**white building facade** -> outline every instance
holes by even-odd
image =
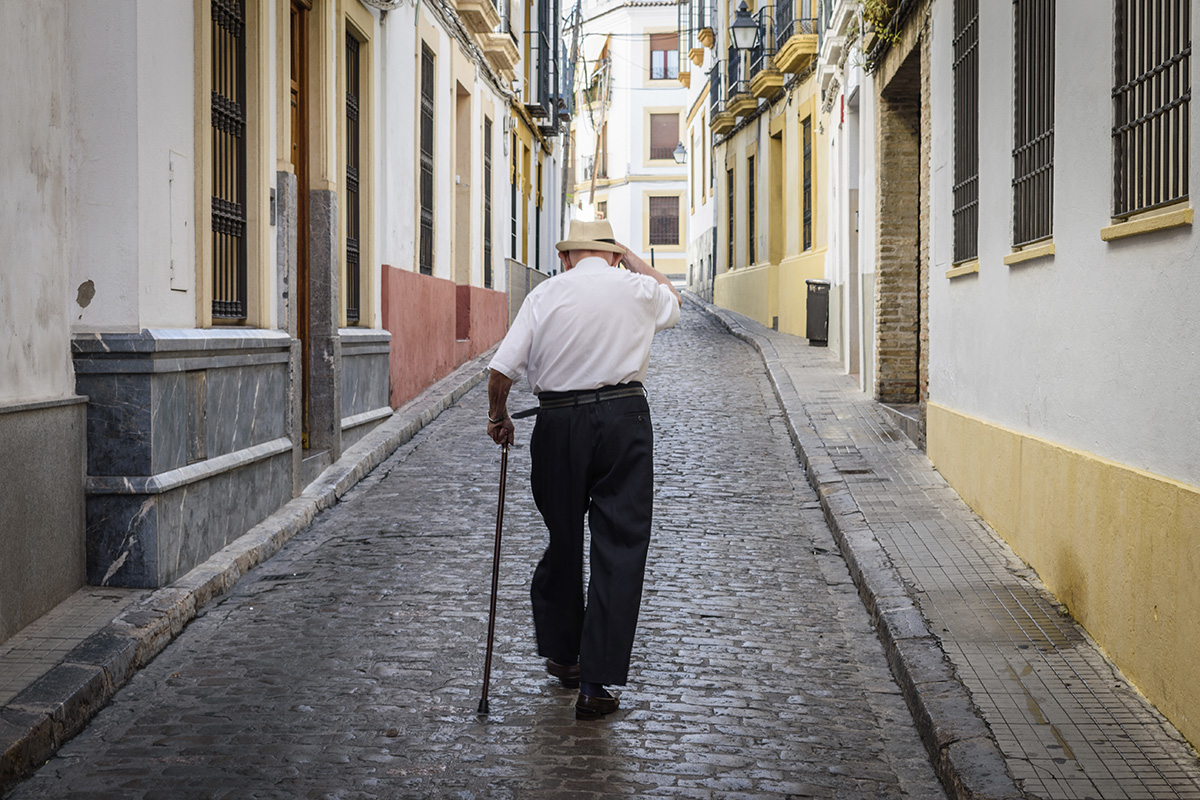
[[[688,111],[686,89],[678,82],[682,55],[678,50],[677,7],[674,2],[622,2],[618,0],[585,0],[582,5],[579,61],[576,66],[576,109],[573,121],[575,172],[572,214],[585,219],[606,218],[611,222],[616,238],[668,276],[684,276],[687,270],[687,171],[675,159],[675,150],[683,140]]]

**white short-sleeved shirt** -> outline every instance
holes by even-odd
[[[591,256],[580,261],[574,268],[543,282],[528,295],[489,367],[515,380],[527,374],[533,392],[585,390],[645,379],[652,339],[656,332],[676,325],[681,309],[671,289],[648,276],[613,267],[600,258]]]

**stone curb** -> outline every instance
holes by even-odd
[[[1025,797],[1010,776],[999,747],[928,624],[908,592],[887,552],[883,549],[812,424],[803,403],[770,340],[743,327],[735,315],[685,291],[687,299],[761,354],[793,444],[817,495],[824,514],[883,645],[891,670],[902,692],[936,772],[949,797],[959,800],[1014,800]]]
[[[121,686],[165,648],[207,604],[229,591],[249,570],[271,557],[289,540],[307,527],[321,511],[332,506],[366,475],[485,377],[492,348],[426,389],[357,442],[300,494],[253,528],[170,585],[156,591],[126,609],[109,624],[74,648],[60,663],[0,708],[0,794],[42,765],[66,742],[80,732]]]

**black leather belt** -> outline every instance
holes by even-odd
[[[539,395],[539,409],[543,410],[576,406],[608,400],[630,397],[646,397],[645,388],[640,383],[631,382],[624,384],[602,387],[595,389],[564,392],[544,392]]]

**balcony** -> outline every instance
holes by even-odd
[[[775,20],[776,39],[778,47],[774,61],[777,68],[783,72],[792,73],[802,72],[818,55],[820,44],[820,27],[818,13],[818,0],[777,0]]]
[[[500,23],[500,13],[492,0],[456,0],[453,4],[457,9],[460,18],[467,29],[478,36],[485,36],[491,34]]]
[[[722,71],[721,66],[724,62],[717,61],[710,75],[710,125],[715,135],[723,135],[732,129],[736,123],[736,118],[725,109],[724,94],[725,84],[722,78]]]
[[[484,54],[505,77],[511,80],[514,76],[514,71],[520,60],[520,51],[515,38],[511,32],[506,31],[482,34],[480,38]]]
[[[750,94],[748,74],[749,55],[739,52],[736,47],[730,46],[728,55],[727,68],[728,73],[726,110],[735,117],[741,117],[747,115],[757,108],[757,98]]]
[[[773,7],[768,5],[759,9],[757,13],[758,34],[755,46],[750,53],[750,91],[757,98],[771,99],[782,91],[784,84],[783,74],[775,65],[775,35]]]

